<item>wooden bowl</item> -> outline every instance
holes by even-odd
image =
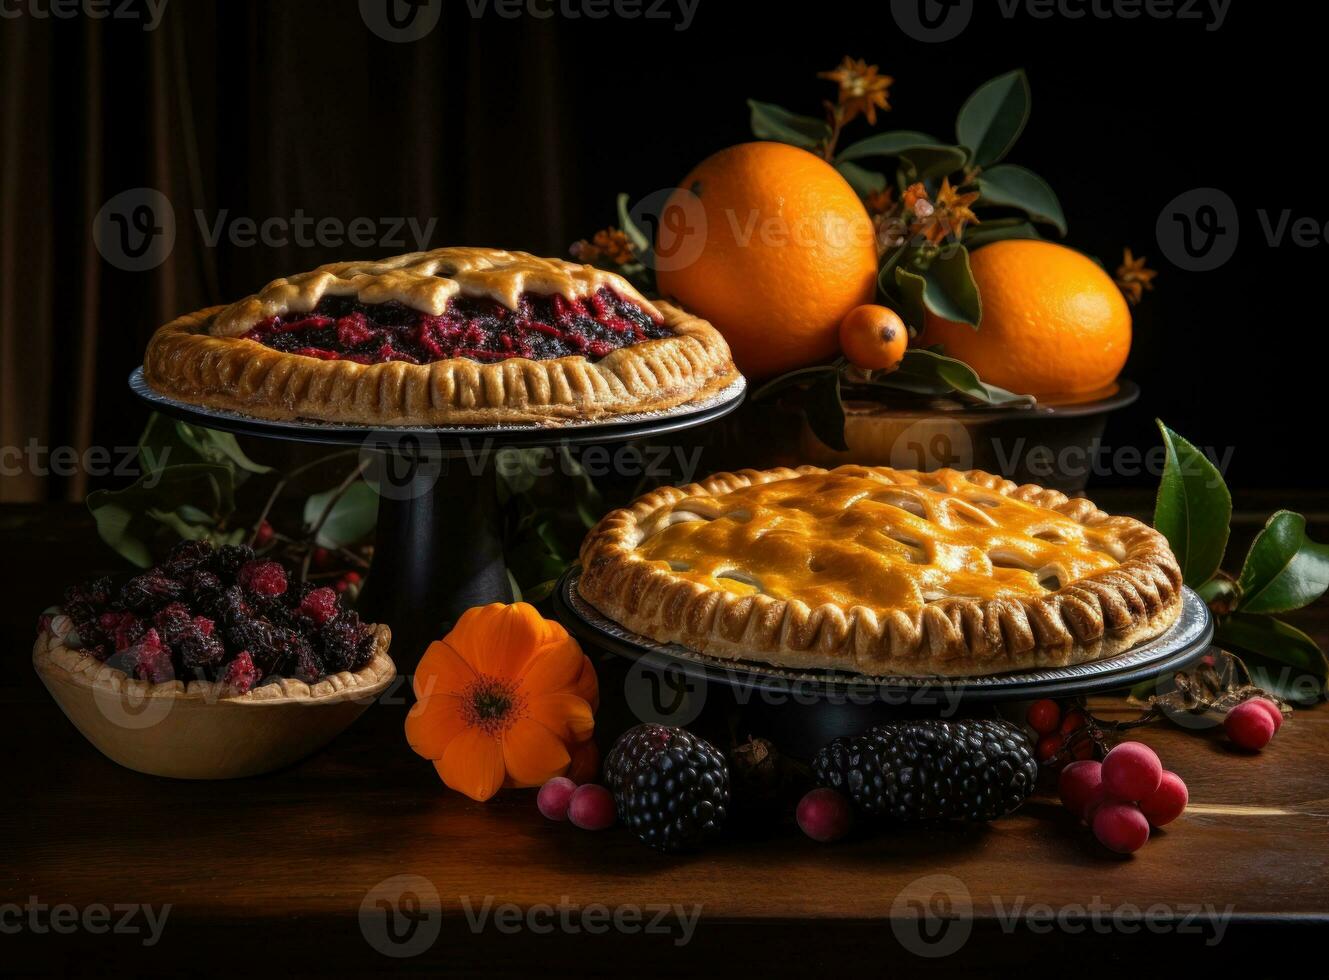
[[[77,729],[104,755],[123,766],[146,774],[188,779],[224,779],[256,775],[281,768],[314,753],[351,725],[396,676],[395,664],[387,654],[392,632],[384,625],[375,626],[375,649],[369,664],[360,671],[333,674],[311,684],[285,677],[239,695],[219,682],[179,681],[157,684],[137,680],[43,631],[34,646],[33,664],[50,694]]]

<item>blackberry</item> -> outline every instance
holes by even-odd
[[[213,558],[213,570],[224,579],[228,581],[233,581],[243,566],[254,559],[254,550],[247,545],[225,545],[215,551]]]
[[[119,601],[126,609],[140,613],[152,612],[181,598],[185,591],[182,583],[165,575],[159,571],[153,570],[130,579],[121,589],[118,597]]]
[[[819,784],[844,792],[862,812],[898,822],[915,822],[948,820],[985,821],[1009,814],[1019,807],[1033,790],[1039,771],[1030,742],[1021,729],[1007,722],[991,720],[970,720],[949,722],[929,721],[889,723],[876,726],[856,737],[836,739],[819,752],[812,765]]]
[[[616,742],[605,763],[606,786],[613,792],[620,820],[634,831],[642,841],[661,851],[676,852],[695,848],[719,836],[728,812],[730,796],[728,767],[721,753],[707,741],[683,729],[645,723],[628,731]]]
[[[185,669],[196,674],[205,674],[222,663],[226,656],[225,644],[218,637],[205,634],[201,631],[184,637],[179,644],[179,652],[182,664]]]
[[[163,573],[172,579],[183,580],[192,573],[205,568],[211,563],[214,553],[212,545],[205,540],[182,540],[172,548],[160,566]]]
[[[212,571],[205,569],[199,569],[192,572],[183,579],[186,591],[192,605],[196,608],[202,607],[221,593],[224,587],[221,579]]]
[[[355,611],[349,610],[322,626],[318,634],[323,647],[323,659],[326,669],[331,673],[359,670],[367,664],[372,656],[374,637],[373,631],[363,624]]]
[[[197,628],[194,623],[193,616],[185,605],[176,601],[160,609],[153,618],[153,624],[164,642],[171,647],[177,647],[186,636],[195,632]]]

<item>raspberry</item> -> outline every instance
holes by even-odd
[[[1228,711],[1223,721],[1225,731],[1229,738],[1237,747],[1250,751],[1258,751],[1268,744],[1275,732],[1275,725],[1268,711],[1256,704],[1251,699],[1240,703]]]
[[[338,616],[338,596],[334,589],[327,587],[323,587],[312,590],[300,601],[299,612],[319,626]]]
[[[1055,701],[1048,699],[1043,699],[1033,703],[1029,708],[1026,715],[1026,720],[1030,728],[1041,736],[1049,735],[1056,732],[1061,722],[1061,709]]]
[[[288,585],[287,573],[280,563],[270,560],[250,561],[241,567],[237,576],[238,584],[248,591],[260,596],[277,596],[286,592]]]
[[[148,630],[150,624],[129,612],[112,612],[102,613],[97,622],[97,626],[110,642],[116,653],[124,652],[140,640]]]
[[[245,693],[252,689],[263,675],[255,665],[248,651],[241,651],[226,667],[221,676],[222,682],[241,693]]]
[[[1102,784],[1101,763],[1093,760],[1072,761],[1060,773],[1058,781],[1058,792],[1063,805],[1078,818],[1084,819],[1091,792]]]
[[[1265,711],[1270,717],[1274,724],[1275,733],[1282,727],[1284,720],[1283,714],[1277,705],[1269,699],[1256,697],[1249,699],[1249,702]]]
[[[615,801],[608,789],[597,784],[589,783],[576,788],[569,798],[568,809],[568,819],[577,827],[588,830],[601,830],[612,826],[616,819]]]
[[[1130,803],[1108,802],[1098,808],[1093,817],[1092,828],[1096,837],[1104,846],[1117,853],[1133,853],[1147,842],[1150,832],[1148,821],[1138,807]]]
[[[149,628],[137,644],[126,652],[126,663],[132,665],[133,676],[152,683],[162,683],[172,680],[175,676],[169,648],[165,646],[156,630]]]
[[[561,821],[567,820],[570,801],[577,787],[576,783],[564,776],[551,778],[542,786],[537,795],[537,806],[541,814],[550,820]]]
[[[212,636],[215,629],[215,625],[214,621],[204,616],[195,616],[193,619],[193,624],[197,632],[208,637]]]
[[[1164,771],[1158,789],[1139,804],[1140,809],[1153,827],[1161,827],[1173,821],[1183,813],[1188,802],[1188,791],[1186,785],[1176,773]]]
[[[1108,793],[1116,799],[1127,802],[1137,802],[1153,794],[1158,788],[1163,770],[1157,754],[1145,744],[1138,742],[1124,742],[1111,749],[1103,760],[1101,772],[1103,784]]]
[[[800,801],[796,809],[796,818],[798,825],[808,837],[820,842],[832,842],[843,838],[850,830],[852,823],[852,813],[849,801],[844,795],[833,789],[823,787],[809,791]]]

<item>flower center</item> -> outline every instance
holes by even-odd
[[[462,714],[467,725],[480,729],[490,735],[499,735],[523,716],[525,711],[525,698],[518,692],[516,682],[489,677],[481,677],[466,688],[462,696]]]

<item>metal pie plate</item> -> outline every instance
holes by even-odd
[[[740,375],[734,382],[702,399],[663,410],[617,415],[608,420],[571,420],[559,424],[475,425],[450,427],[399,425],[389,426],[326,422],[311,420],[275,421],[258,418],[239,412],[196,405],[164,395],[148,385],[141,365],[129,375],[130,391],[156,409],[202,426],[246,434],[299,441],[354,443],[376,436],[385,443],[410,434],[441,438],[499,438],[509,441],[556,443],[569,437],[580,443],[599,437],[611,439],[666,432],[723,416],[739,405],[746,391],[747,381]]]
[[[674,664],[687,675],[742,688],[787,694],[793,690],[814,697],[836,697],[867,691],[906,696],[916,703],[962,698],[972,701],[1024,700],[1033,697],[1085,694],[1127,687],[1181,668],[1201,657],[1213,638],[1213,622],[1207,606],[1193,590],[1184,587],[1181,613],[1175,623],[1159,636],[1113,657],[1071,665],[972,677],[912,676],[872,676],[833,670],[796,670],[749,661],[712,657],[677,644],[664,643],[633,633],[598,611],[578,593],[580,566],[573,566],[560,581],[553,597],[560,619],[580,639],[624,657],[649,660],[657,669]]]

